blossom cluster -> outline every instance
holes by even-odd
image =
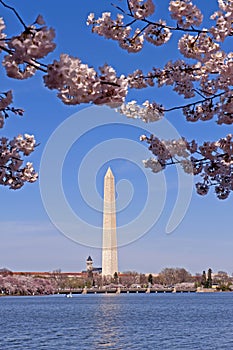
[[[115,21],[111,17],[111,13],[109,12],[104,12],[101,18],[97,19],[95,19],[95,17],[94,13],[90,13],[87,19],[87,25],[91,25],[92,27],[92,32],[96,33],[99,35],[103,36],[108,39],[117,40],[121,40],[128,36],[129,35],[131,30],[130,27],[131,26],[125,27],[123,22],[124,16],[121,14],[117,14],[117,17]]]
[[[19,35],[13,37],[7,41],[7,49],[8,55],[5,56],[2,63],[6,70],[8,76],[13,78],[22,80],[30,77],[35,74],[36,70],[40,67],[40,65],[37,60],[45,57],[46,55],[54,50],[56,46],[53,40],[55,36],[55,31],[51,28],[47,28],[47,26],[42,26],[38,28],[34,25],[30,25]],[[40,15],[37,20],[37,24],[44,24],[43,18]]]
[[[230,88],[233,84],[233,53],[225,53],[220,50],[209,55],[208,59],[200,60],[194,64],[189,64],[183,60],[178,60],[174,62],[170,61],[166,63],[163,69],[154,67],[152,71],[145,74],[139,69],[128,75],[129,87],[139,89],[145,88],[149,86],[154,86],[156,81],[158,87],[169,85],[173,86],[174,91],[188,99],[196,96],[198,92],[197,85],[199,81],[202,99],[197,102],[192,102],[181,108],[187,121],[195,122],[199,120],[203,121],[207,121],[211,119],[216,115],[218,124],[232,124],[233,120],[232,116],[233,104],[232,91]],[[161,106],[161,109],[166,113],[166,108]],[[223,92],[217,93],[222,90]]]
[[[219,102],[214,104],[213,99],[209,98],[205,99],[202,103],[199,103],[195,105],[189,105],[183,108],[183,113],[187,121],[195,122],[199,120],[206,121],[212,119],[217,114],[217,124],[222,125],[220,124],[225,124],[229,125],[233,124],[233,99],[232,92],[230,91],[220,95],[218,99]]]
[[[216,41],[222,42],[228,37],[226,36],[232,35],[232,31],[233,9],[233,4],[231,0],[226,0],[228,1],[222,0],[218,0],[219,8],[219,10],[215,12],[214,13],[210,18],[213,20],[216,20],[216,24],[210,28],[210,31]]]
[[[199,63],[191,65],[187,64],[182,60],[178,60],[174,62],[170,61],[164,66],[164,69],[158,69],[154,68],[154,75],[157,80],[158,87],[162,87],[164,85],[169,85],[174,86],[174,91],[181,95],[184,95],[185,98],[190,98],[195,95],[194,90],[194,86],[193,82],[200,80],[200,65]]]
[[[188,28],[192,26],[198,26],[202,23],[203,19],[203,16],[201,12],[197,7],[197,6],[193,5],[192,1],[188,0],[177,0],[173,1],[170,1],[169,10],[171,14],[171,17],[176,20],[179,26],[183,28]]]
[[[170,61],[165,65],[163,69],[155,68],[151,71],[146,74],[143,74],[142,70],[138,69],[132,73],[127,76],[129,87],[139,89],[145,88],[149,86],[154,86],[156,81],[158,87],[163,87],[161,86],[168,85],[173,86],[174,91],[181,95],[184,95],[185,98],[189,98],[195,96],[194,86],[194,82],[200,81],[201,77],[202,70],[200,62],[190,65],[182,60],[178,60],[174,62]]]
[[[12,91],[9,91],[1,95],[0,96],[0,128],[3,128],[5,120],[5,116],[4,113],[9,106],[12,102]]]
[[[128,74],[127,78],[129,87],[130,88],[140,89],[145,88],[149,86],[153,87],[154,85],[154,80],[155,76],[153,72],[149,72],[146,76],[144,75],[141,69],[138,69],[132,73]]]
[[[3,128],[5,121],[5,119],[9,117],[9,112],[11,112],[17,115],[18,115],[22,116],[24,111],[20,108],[16,108],[9,105],[11,105],[13,101],[13,98],[12,91],[10,90],[6,92],[1,94],[0,97],[0,128]]]
[[[153,0],[145,0],[147,1],[139,0],[129,0],[128,4],[129,4],[130,9],[133,14],[134,17],[138,19],[142,19],[149,16],[153,14],[155,10],[155,6],[154,5]]]
[[[215,43],[213,39],[206,33],[205,32],[199,34],[195,36],[188,34],[183,35],[179,41],[178,43],[178,47],[182,55],[183,55],[188,58],[191,58],[196,59],[200,61],[206,61],[210,56],[212,54],[218,51],[219,49],[219,44]]]
[[[0,17],[0,52],[2,51],[1,49],[3,46],[4,48],[6,44],[5,43],[6,34],[2,31],[5,29],[5,24],[3,18]]]
[[[33,167],[32,163],[28,162],[23,167],[23,162],[22,155],[25,156],[30,155],[34,150],[36,143],[33,135],[24,134],[24,137],[20,135],[9,141],[7,138],[2,137],[0,140],[0,185],[7,186],[12,189],[18,189],[22,187],[25,182],[35,182],[38,176]],[[23,115],[23,110],[10,107],[13,101],[13,96],[11,90],[7,91],[8,92],[0,94],[0,128],[4,127],[4,122],[7,117],[9,111],[19,115]]]
[[[27,156],[31,154],[34,150],[36,143],[33,135],[24,134],[24,136],[20,135],[11,140],[4,137],[0,138],[0,185],[8,186],[11,189],[18,189],[22,187],[26,181],[31,183],[37,180],[38,176],[33,167],[32,163],[29,162],[28,161],[24,167],[22,156]]]
[[[137,28],[133,31],[132,25],[124,23],[124,15],[120,14],[117,14],[116,20],[112,20],[110,12],[104,12],[100,18],[96,19],[94,13],[89,14],[87,21],[87,24],[92,26],[92,32],[109,39],[118,41],[120,47],[126,50],[130,53],[136,53],[142,50],[145,40],[156,46],[164,45],[171,37],[171,30],[166,26],[166,22],[164,20],[160,20],[156,23],[149,24],[143,29]],[[148,16],[154,12],[153,2],[149,0],[142,5],[140,0],[129,1],[131,13],[135,20],[140,20]]]
[[[125,25],[123,21],[124,17],[122,14],[118,14],[116,20],[112,20],[110,11],[103,13],[101,18],[95,19],[95,15],[92,13],[88,15],[87,24],[92,26],[92,32],[99,34],[97,35],[103,36],[108,39],[110,39],[118,41],[121,48],[125,49],[129,52],[137,52],[141,50],[143,46],[144,38],[143,34],[140,34],[140,29],[137,27],[133,35],[131,35],[132,30],[131,26]]]
[[[149,149],[153,154],[154,157],[144,161],[144,166],[151,169],[155,173],[162,171],[169,165],[176,164],[180,164],[186,173],[199,176],[202,179],[196,183],[196,192],[201,195],[206,195],[211,187],[213,186],[216,194],[219,199],[226,199],[233,190],[233,135],[229,134],[225,137],[213,142],[205,142],[199,146],[195,140],[189,142],[184,138],[176,140],[161,140],[157,137],[153,135],[149,137],[142,135],[141,137],[141,141],[146,141],[149,145]]]
[[[187,121],[194,122],[200,120],[204,121],[212,119],[216,112],[215,106],[213,104],[211,99],[207,99],[206,101],[200,104],[198,104],[195,106],[188,106],[183,108],[183,113],[186,118]]]
[[[172,34],[169,28],[167,27],[166,26],[166,22],[163,20],[159,20],[159,22],[155,24],[151,24],[145,29],[144,33],[144,37],[147,41],[156,46],[160,46],[164,44],[170,40]]]
[[[116,110],[120,113],[124,115],[129,118],[137,119],[141,119],[142,121],[147,123],[157,121],[163,118],[164,112],[162,108],[154,102],[155,103],[150,103],[147,99],[142,105],[142,107],[138,105],[137,104],[135,100],[123,104]]]
[[[105,104],[114,107],[118,107],[124,102],[127,92],[128,82],[124,75],[117,77],[116,72],[114,69],[106,64],[102,67],[100,67],[100,75],[96,72],[94,68],[90,67],[86,64],[83,64],[80,59],[64,54],[62,54],[59,61],[55,60],[52,64],[48,65],[48,70],[47,75],[44,76],[44,84],[50,89],[58,89],[58,97],[66,104],[73,105],[92,102],[98,105]]]

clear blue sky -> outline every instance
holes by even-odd
[[[232,133],[232,127],[217,127],[214,122],[187,124],[178,112],[168,115],[169,124],[148,125],[138,122],[131,121],[108,110],[84,105],[72,107],[65,106],[56,98],[56,93],[43,87],[42,76],[39,72],[34,78],[21,82],[6,78],[1,67],[1,90],[14,89],[14,106],[25,108],[24,118],[11,117],[1,131],[2,135],[10,137],[25,132],[34,134],[40,145],[29,159],[39,170],[43,151],[47,153],[46,143],[58,126],[62,136],[53,155],[49,154],[48,163],[43,163],[42,192],[48,194],[49,198],[45,198],[45,202],[49,201],[56,216],[56,225],[61,227],[63,222],[69,223],[61,233],[50,219],[51,213],[44,207],[40,191],[40,184],[27,185],[18,191],[11,191],[1,187],[0,238],[0,267],[6,267],[15,271],[50,271],[59,268],[63,271],[79,271],[85,269],[85,260],[90,254],[96,267],[101,265],[101,250],[96,248],[99,244],[102,217],[101,213],[103,189],[103,175],[110,164],[116,177],[118,197],[118,220],[120,240],[123,246],[119,250],[119,271],[134,270],[141,272],[158,272],[165,267],[183,267],[193,273],[212,268],[215,273],[221,269],[231,274],[233,270],[232,258],[233,242],[231,227],[232,197],[225,201],[218,201],[212,193],[204,198],[193,193],[188,209],[179,226],[170,234],[166,233],[167,222],[173,210],[178,192],[185,200],[189,187],[185,177],[178,183],[176,169],[170,169],[165,173],[165,177],[152,175],[149,170],[142,168],[141,155],[150,156],[145,147],[137,141],[144,131],[173,134],[174,130],[179,134],[188,138],[213,139]],[[105,63],[112,65],[120,73],[127,74],[138,68],[148,71],[154,66],[162,65],[172,58],[178,57],[175,38],[169,45],[160,48],[155,48],[148,44],[140,54],[128,54],[120,49],[117,43],[95,36],[85,24],[88,13],[94,12],[99,15],[104,11],[113,11],[109,1],[101,1],[87,0],[80,3],[74,0],[68,0],[64,3],[43,1],[33,3],[29,0],[13,1],[8,0],[9,4],[16,7],[26,23],[32,23],[39,13],[43,15],[48,25],[56,29],[56,50],[45,59],[49,63],[63,52],[78,57],[83,61],[96,68]],[[180,103],[180,99],[169,89],[151,89],[131,92],[129,98],[141,102],[148,98],[169,106]],[[6,19],[8,34],[15,34],[22,28],[13,15],[1,7],[2,16]],[[60,179],[69,211],[60,206],[55,185]],[[166,7],[169,1],[158,1],[157,9],[162,16],[166,15]],[[59,163],[64,160],[61,174],[55,170]],[[71,124],[66,131],[65,120],[69,120]],[[60,152],[68,151],[63,160]],[[72,137],[73,141],[70,147],[66,145]],[[139,216],[144,207],[146,212]],[[211,9],[206,7],[205,11],[209,13]],[[69,214],[73,215],[69,222]],[[58,141],[52,138],[53,143]],[[145,201],[149,198],[149,204]]]

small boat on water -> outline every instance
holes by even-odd
[[[72,298],[72,293],[71,292],[68,294],[66,294],[67,299],[68,298]]]

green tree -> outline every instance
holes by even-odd
[[[201,279],[201,285],[204,287],[206,287],[207,278],[206,277],[206,273],[207,272],[203,271]]]
[[[210,267],[208,270],[206,285],[207,288],[212,288],[212,271]]]
[[[148,279],[148,283],[153,284],[153,278],[152,274],[149,274]]]
[[[119,273],[115,272],[113,277],[114,281],[114,283],[118,283],[118,274]]]
[[[207,277],[206,278],[206,273],[204,270],[203,272],[201,280],[201,285],[205,288],[212,288],[212,272],[211,268],[209,268],[207,273]]]

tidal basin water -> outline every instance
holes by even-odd
[[[16,349],[21,350],[97,350],[101,349],[124,350],[133,349],[137,350],[174,349],[225,349],[233,349],[233,293],[203,293],[159,294],[126,294],[114,295],[110,294],[94,295],[75,295],[71,299],[63,296],[23,297],[0,297],[0,350],[6,350]]]

